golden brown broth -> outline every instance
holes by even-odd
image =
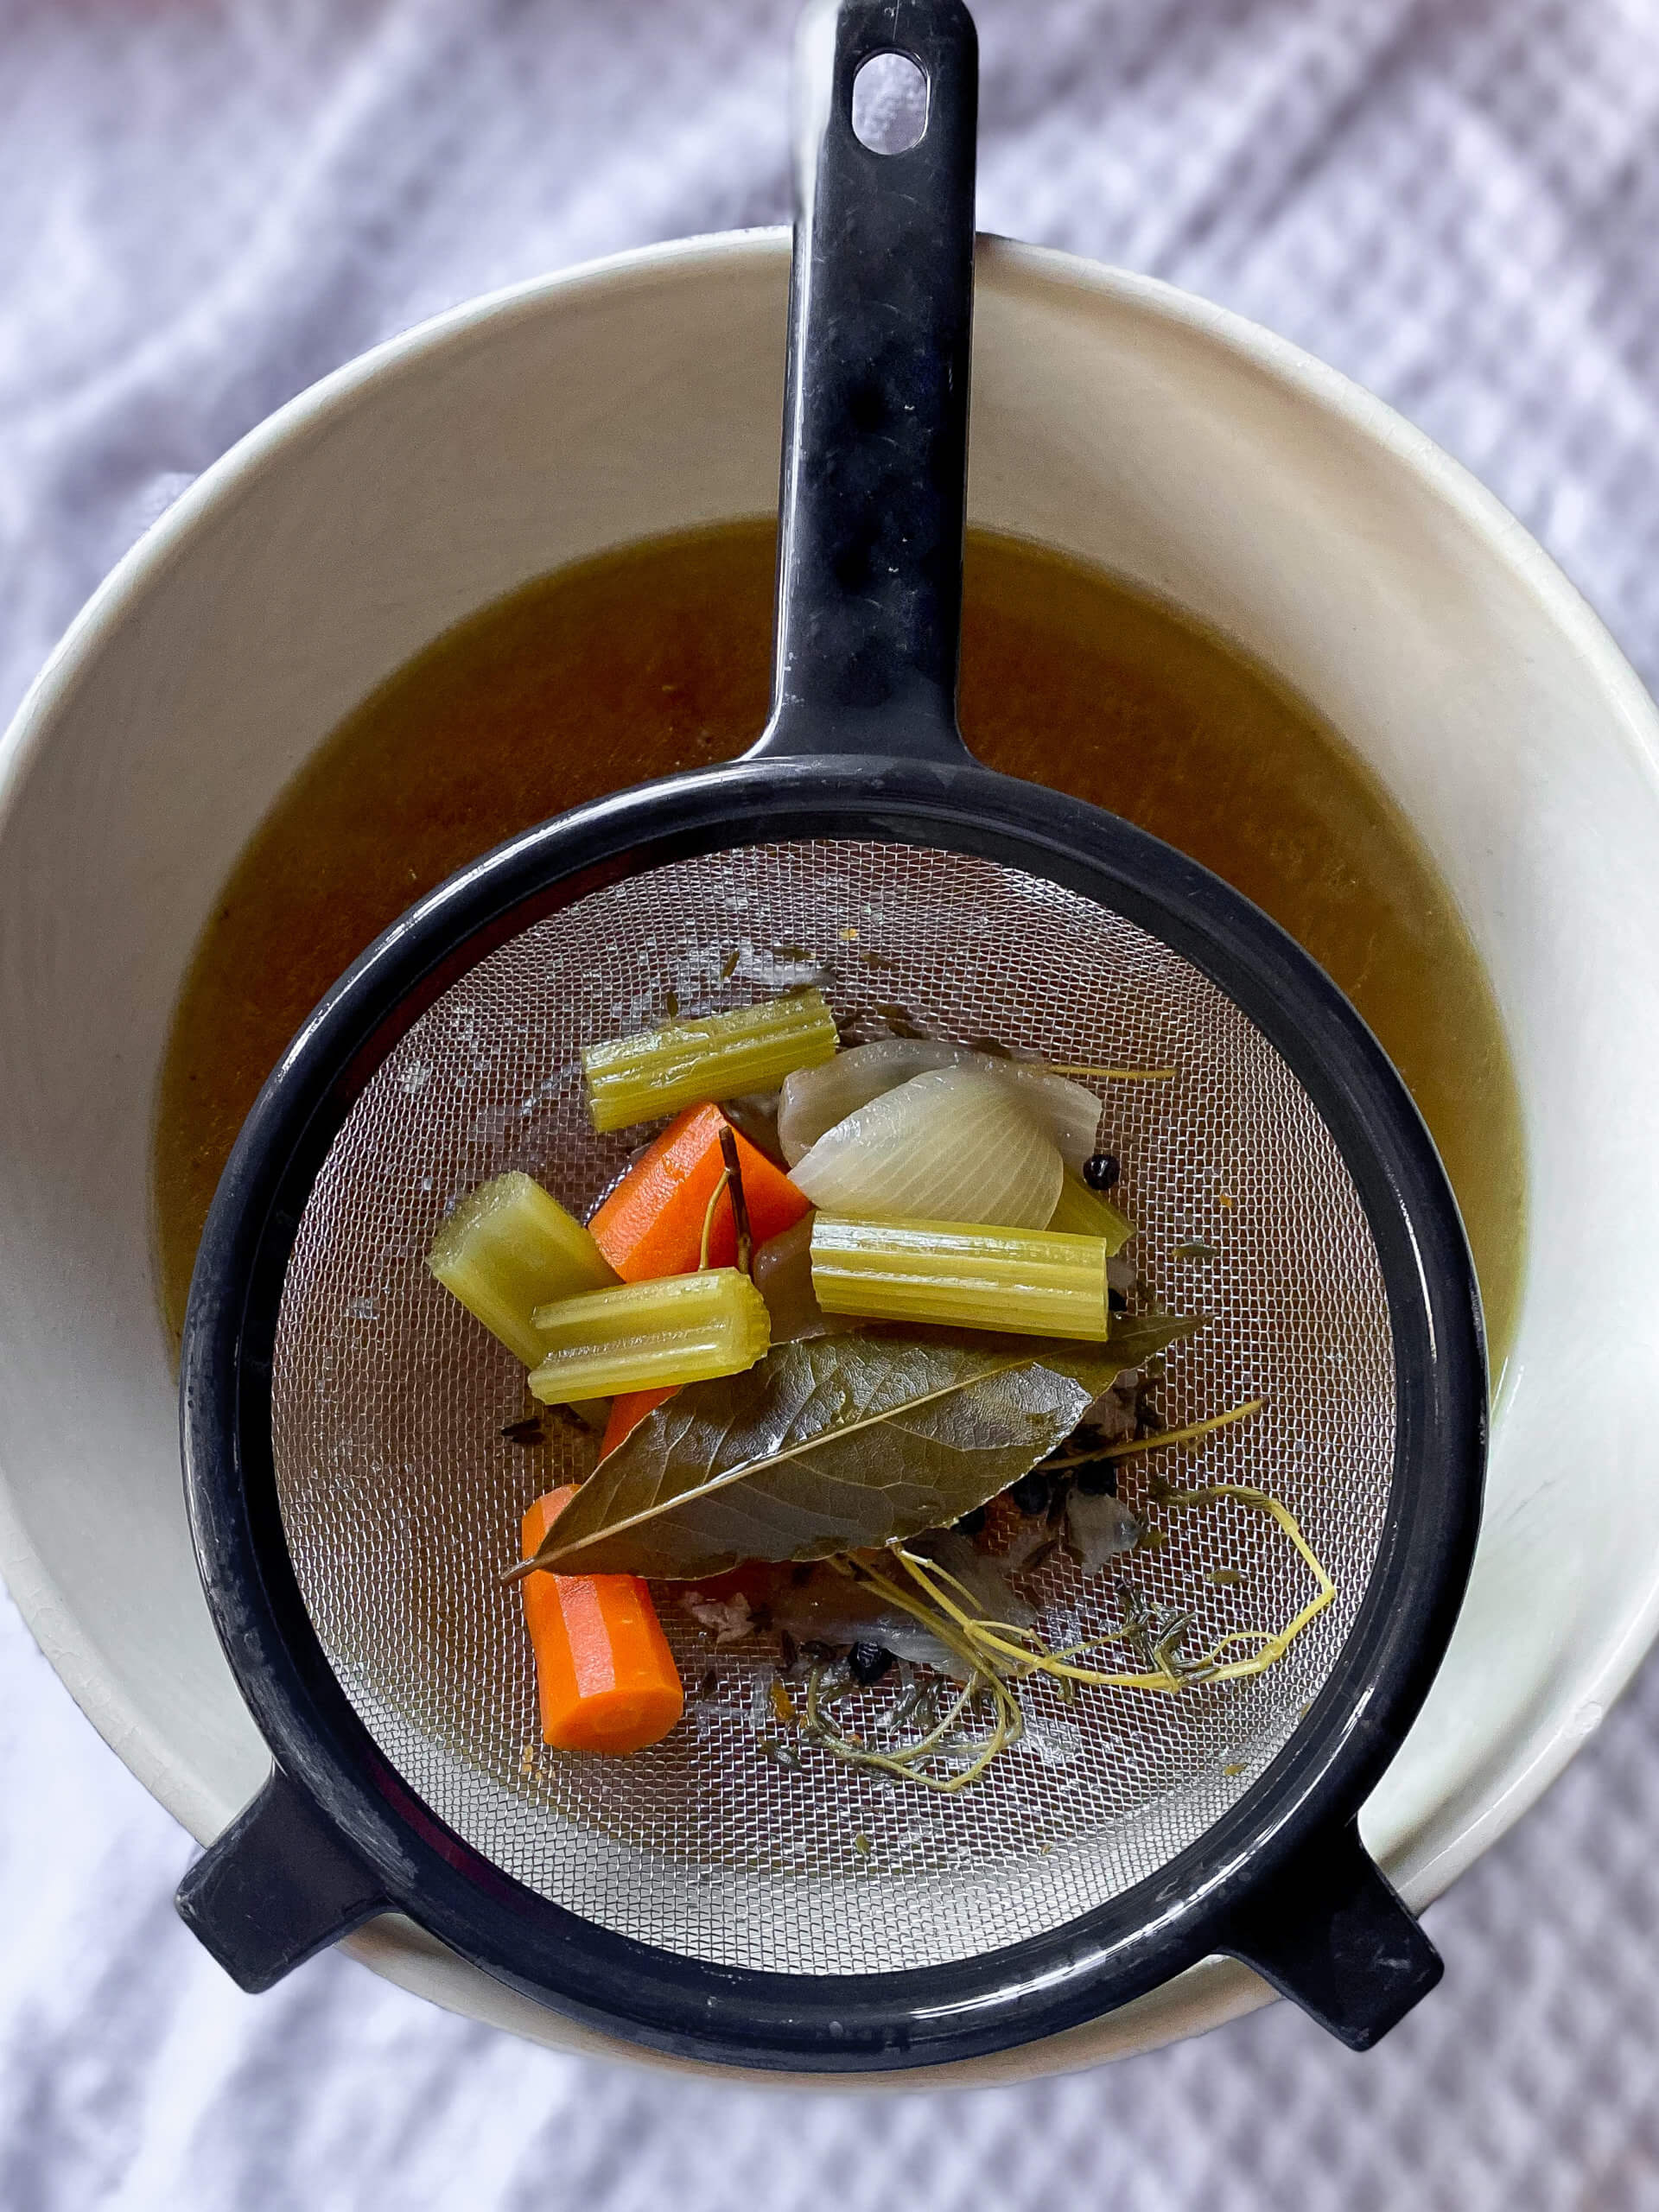
[[[648,543],[543,577],[455,627],[401,670],[343,722],[283,795],[238,863],[197,953],[177,1011],[162,1079],[154,1163],[162,1306],[176,1339],[204,1215],[236,1132],[280,1051],[329,984],[398,912],[471,857],[569,804],[667,772],[731,758],[753,739],[767,709],[774,533],[758,519]],[[969,743],[985,762],[1108,806],[1208,865],[1277,918],[1349,994],[1403,1073],[1437,1141],[1461,1204],[1481,1276],[1497,1375],[1515,1321],[1524,1242],[1523,1157],[1517,1095],[1496,1006],[1465,928],[1408,823],[1342,740],[1229,645],[1102,573],[1018,540],[974,533],[968,550],[960,718]]]

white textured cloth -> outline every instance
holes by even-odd
[[[1370,2212],[1389,2208],[1618,2212],[1659,2202],[1659,1667],[1647,1675],[1545,1803],[1429,1915],[1447,1984],[1371,2058],[1353,2059],[1282,2005],[1200,2041],[1095,2074],[1013,2091],[909,2094],[875,2101],[690,2083],[554,2056],[438,2013],[339,1957],[321,1958],[265,1999],[241,1997],[175,1923],[168,1899],[191,1847],[93,1736],[0,1598],[0,2208],[14,2212]],[[272,407],[368,344],[465,296],[614,247],[785,217],[785,0],[0,0],[0,715],[101,575],[182,485]],[[1259,317],[1377,390],[1474,467],[1540,536],[1605,616],[1649,681],[1659,672],[1659,10],[1639,0],[978,0],[984,62],[981,225],[1154,272]]]

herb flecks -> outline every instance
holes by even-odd
[[[917,1039],[925,1039],[929,1033],[916,1023],[905,1007],[893,1003],[877,1001],[874,1011],[887,1025],[890,1033],[899,1037]]]
[[[982,1618],[965,1586],[945,1568],[897,1541],[886,1548],[910,1586],[866,1560],[849,1560],[842,1569],[923,1624],[955,1654],[965,1676],[942,1714],[937,1696],[908,1692],[897,1713],[921,1732],[891,1748],[879,1748],[838,1720],[834,1706],[856,1685],[846,1664],[815,1664],[809,1675],[799,1738],[844,1762],[887,1774],[943,1794],[956,1794],[981,1778],[1001,1751],[1019,1741],[1026,1724],[1014,1685],[1039,1673],[1073,1694],[1077,1684],[1178,1694],[1196,1686],[1248,1678],[1268,1669],[1334,1599],[1337,1587],[1287,1507],[1264,1492],[1244,1485],[1224,1484],[1166,1494],[1172,1509],[1230,1501],[1266,1514],[1283,1529],[1315,1582],[1314,1592],[1284,1629],[1230,1630],[1197,1655],[1186,1648],[1196,1622],[1191,1610],[1173,1605],[1153,1606],[1128,1578],[1120,1580],[1121,1624],[1116,1633],[1056,1649],[1034,1628]],[[1115,1643],[1125,1646],[1135,1666],[1121,1670],[1078,1663]],[[975,1738],[965,1733],[984,1714],[988,1731]],[[879,1729],[890,1732],[894,1715]],[[1254,1644],[1239,1657],[1226,1655]]]

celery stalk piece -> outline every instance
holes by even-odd
[[[770,1345],[770,1320],[766,1304],[747,1276],[731,1268],[638,1282],[543,1306],[533,1316],[545,1356],[530,1374],[529,1387],[537,1398],[550,1404],[653,1388],[669,1388],[745,1371],[766,1354]]]
[[[1047,1225],[1050,1231],[1099,1237],[1104,1241],[1109,1256],[1115,1256],[1136,1232],[1136,1224],[1103,1196],[1090,1189],[1078,1177],[1068,1172],[1062,1187],[1060,1198]]]
[[[685,1107],[776,1089],[789,1073],[833,1058],[838,1043],[834,1018],[818,990],[812,988],[728,1012],[673,1023],[645,1033],[602,1041],[585,1048],[582,1056],[594,1127],[603,1133],[677,1112]]]
[[[1106,1241],[1097,1236],[959,1224],[852,1220],[820,1214],[814,1220],[811,1239],[812,1287],[823,1310],[878,1319],[1104,1341],[1109,1330]]]
[[[532,1310],[546,1302],[610,1287],[618,1280],[589,1231],[526,1173],[511,1172],[482,1185],[463,1198],[440,1229],[428,1253],[428,1267],[439,1281],[528,1367],[537,1364],[546,1348],[531,1323]]]

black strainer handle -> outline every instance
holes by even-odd
[[[1246,1963],[1351,2050],[1368,2050],[1440,1980],[1444,1969],[1440,1955],[1360,1841],[1356,1821],[1321,1833],[1294,1847],[1282,1865],[1233,1912],[1221,1948]]]
[[[791,289],[772,715],[754,754],[899,755],[962,763],[969,758],[957,728],[971,325],[977,79],[977,35],[963,0],[815,0],[800,22],[795,69],[796,232]],[[904,151],[881,153],[861,143],[854,127],[854,82],[867,60],[893,53],[912,60],[926,81],[926,126],[918,142]]]
[[[382,1886],[347,1848],[306,1792],[275,1766],[264,1788],[194,1862],[175,1893],[176,1910],[194,1935],[244,1990],[256,1993],[269,1988],[296,1966],[391,1906]]]

